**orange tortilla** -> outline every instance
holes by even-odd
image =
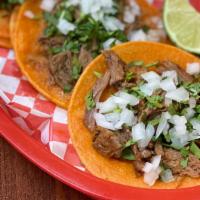
[[[94,175],[103,179],[121,184],[143,188],[151,188],[143,182],[143,177],[137,177],[131,162],[121,161],[114,159],[110,159],[103,156],[94,149],[92,145],[92,137],[90,132],[84,124],[84,113],[86,108],[85,103],[85,97],[95,84],[97,78],[94,74],[94,71],[105,73],[106,67],[104,57],[101,55],[94,60],[88,66],[80,78],[74,89],[68,111],[68,124],[69,130],[73,144],[82,162],[89,171]],[[184,68],[188,62],[200,62],[198,58],[175,47],[158,43],[146,42],[130,42],[114,47],[113,49],[119,56],[123,60],[128,63],[134,60],[142,60],[146,63],[151,63],[157,61],[169,60],[174,62]],[[152,188],[167,189],[171,189],[196,186],[200,184],[200,178],[195,179],[187,177],[179,178],[175,181],[170,183],[165,183],[158,181]]]
[[[12,48],[12,46],[11,42],[9,38],[6,38],[0,37],[0,47],[7,48]]]
[[[18,6],[16,6],[13,11],[11,15],[9,24],[10,36],[12,45],[14,48],[15,40],[16,24],[17,24],[18,16],[20,7]]]
[[[33,86],[41,93],[53,102],[62,107],[67,108],[72,94],[65,94],[61,88],[56,85],[51,83],[50,78],[51,76],[47,67],[43,66],[39,68],[35,65],[31,65],[30,58],[34,58],[36,60],[42,59],[41,49],[38,44],[38,40],[41,35],[44,28],[44,22],[41,20],[32,20],[23,15],[26,10],[31,10],[35,15],[40,16],[43,14],[39,7],[41,0],[27,0],[22,6],[20,10],[16,26],[15,36],[15,40],[14,44],[16,53],[16,57],[22,72],[28,79]],[[151,16],[156,16],[160,14],[158,10],[147,4],[145,0],[138,0],[138,2],[142,7],[142,12],[144,12],[144,17],[147,18]]]
[[[7,38],[9,38],[9,26],[10,14],[9,12],[4,10],[0,10],[0,37]]]

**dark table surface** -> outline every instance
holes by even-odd
[[[66,200],[90,200],[90,198],[67,186],[66,186],[48,175],[35,166],[27,160],[12,147],[0,136],[0,196],[0,200]]]

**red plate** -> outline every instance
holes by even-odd
[[[196,187],[184,189],[170,190],[160,190],[142,189],[125,186],[109,182],[95,177],[88,173],[80,163],[71,143],[69,137],[66,124],[63,123],[63,113],[51,103],[42,98],[28,83],[21,74],[13,58],[13,52],[5,49],[0,49],[0,134],[20,152],[28,159],[43,170],[52,176],[66,184],[84,193],[96,198],[105,199],[128,199],[141,200],[152,199],[175,200],[179,198],[183,200],[195,200],[199,199],[200,187]],[[64,161],[50,153],[48,142],[57,142],[62,145],[64,144],[68,147],[61,156]],[[25,124],[25,131],[20,128],[14,123],[13,119],[18,119],[18,123]],[[46,133],[46,126],[51,134],[45,135],[42,140],[41,133]],[[197,9],[199,0],[190,0]],[[53,113],[55,116],[55,108],[58,116],[51,120]],[[154,1],[159,7],[161,0],[154,0]],[[24,122],[22,117],[19,121],[19,115],[24,116]],[[20,104],[21,99],[25,101],[25,103]],[[1,88],[6,90],[2,92]],[[47,124],[45,120],[49,121]]]
[[[179,199],[186,200],[198,200],[200,192],[200,186],[196,187],[184,189],[170,190],[160,190],[142,189],[125,186],[117,184],[102,180],[87,173],[81,171],[77,169],[58,158],[53,155],[38,142],[34,140],[29,136],[12,121],[0,106],[0,132],[5,139],[11,144],[21,153],[28,159],[40,168],[52,176],[66,184],[84,193],[96,198],[105,199],[112,199],[120,200],[124,199],[145,200],[150,199],[175,200]]]

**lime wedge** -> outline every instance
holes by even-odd
[[[165,0],[164,11],[164,24],[167,32],[172,41],[178,46],[188,51],[195,53],[200,54],[200,13],[193,8],[193,7],[189,2],[189,0]]]

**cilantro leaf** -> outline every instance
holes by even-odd
[[[161,108],[164,106],[162,104],[163,98],[164,97],[160,96],[155,95],[155,96],[146,97],[147,101],[147,105],[148,107],[153,109],[157,108]]]
[[[135,160],[135,157],[130,147],[126,148],[122,151],[122,156],[121,157],[126,160],[131,160],[129,161]]]
[[[131,61],[133,62],[128,63],[128,67],[141,66],[145,65],[144,64],[144,61],[140,60],[134,60],[136,61]]]
[[[200,149],[193,141],[190,146],[190,150],[199,160],[200,158]]]
[[[94,74],[97,78],[101,78],[102,77],[102,73],[95,71],[93,72]]]
[[[188,158],[184,159],[183,158],[180,162],[180,165],[183,167],[181,168],[186,168],[188,164]]]
[[[90,91],[85,98],[86,106],[87,110],[89,110],[89,111],[93,109],[94,108],[96,104],[93,98],[93,93],[94,92]]]

